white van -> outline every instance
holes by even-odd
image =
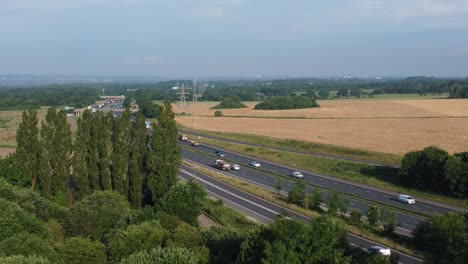
[[[399,199],[399,201],[404,203],[411,204],[415,204],[415,199],[412,197],[408,195],[402,194],[400,194]]]
[[[291,176],[298,178],[303,178],[303,174],[302,173],[298,171],[293,171],[295,172],[292,172]]]

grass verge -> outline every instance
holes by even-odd
[[[397,185],[397,179],[398,169],[392,167],[376,166],[313,156],[298,153],[286,152],[265,148],[227,142],[226,141],[204,138],[201,142],[208,144],[253,157],[259,158],[309,171],[334,177],[391,191],[399,193],[409,193],[414,196],[463,208],[468,208],[468,199],[459,199],[422,191],[411,189]]]
[[[209,169],[188,161],[184,161],[184,164],[193,168],[216,179],[261,198],[279,205],[283,207],[312,218],[321,215],[318,212],[306,209],[296,205],[287,202],[286,197],[275,192],[274,191],[265,189],[258,186],[242,180],[224,175],[224,174]],[[342,223],[348,231],[351,233],[382,244],[409,255],[421,258],[423,257],[416,252],[408,245],[402,245],[389,238],[386,238],[378,236],[371,231],[347,224],[342,218],[334,217],[333,219]]]
[[[213,220],[219,224],[225,226],[231,226],[240,229],[249,229],[258,225],[250,220],[243,214],[236,210],[225,206],[224,205],[222,200],[206,199],[203,209],[206,215],[207,215]]]
[[[304,141],[297,140],[281,139],[269,137],[250,134],[245,134],[225,132],[218,132],[192,129],[179,124],[180,129],[199,134],[220,137],[244,142],[248,144],[250,143],[293,150],[297,150],[346,157],[385,163],[394,164],[399,164],[402,157],[397,155],[364,150],[338,146]]]

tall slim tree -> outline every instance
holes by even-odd
[[[102,112],[98,112],[99,114],[97,115],[99,124],[96,125],[99,127],[98,131],[98,137],[97,141],[99,157],[98,161],[99,167],[99,173],[100,185],[103,190],[112,190],[111,172],[110,165],[111,167],[112,151],[112,132],[113,120],[114,118],[112,113],[103,114]]]
[[[73,172],[75,183],[75,193],[74,195],[76,199],[80,199],[91,192],[92,185],[89,173],[88,166],[88,147],[90,143],[91,114],[89,110],[85,110],[82,116],[77,121],[77,127],[76,138],[74,146],[73,161],[72,165],[73,167]]]
[[[170,102],[166,101],[160,108],[160,112],[157,119],[157,123],[153,124],[154,129],[152,133],[147,163],[148,172],[146,181],[147,193],[151,198],[152,203],[155,203],[168,192],[171,187],[177,183],[177,175],[181,162],[181,150],[177,138],[178,131],[174,117],[175,116]]]
[[[89,141],[87,147],[87,165],[89,176],[89,181],[91,190],[101,190],[99,175],[100,175],[99,164],[99,138],[101,127],[101,121],[100,114],[96,112],[96,115],[91,115],[91,112],[89,116],[90,126],[90,136]],[[85,113],[83,113],[83,122],[85,122]]]
[[[40,173],[41,173],[40,180],[41,190],[44,196],[51,198],[61,194],[63,196],[69,192],[69,182],[71,159],[71,133],[70,126],[67,122],[66,117],[66,113],[62,110],[57,112],[55,108],[49,108],[44,120],[41,123],[41,128],[40,132],[42,145],[44,146],[43,151],[43,156],[41,160]]]
[[[30,110],[22,112],[22,119],[19,125],[16,138],[17,138],[16,161],[19,166],[23,167],[26,174],[31,180],[31,188],[35,191],[38,187],[38,173],[40,158],[42,151],[39,139],[39,134],[37,112],[34,110]]]
[[[125,196],[127,195],[128,191],[128,178],[127,174],[129,167],[130,150],[131,130],[131,111],[127,108],[120,118],[114,118],[113,142],[112,163],[112,185],[114,190]]]
[[[140,113],[137,113],[136,119],[132,126],[131,135],[130,158],[128,169],[129,186],[129,190],[128,197],[132,207],[137,208],[141,206],[143,198],[143,175],[144,171],[143,164],[144,159],[147,148],[147,135],[144,116]]]

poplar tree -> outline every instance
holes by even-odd
[[[98,163],[99,165],[99,175],[100,185],[103,190],[112,190],[111,172],[110,165],[111,167],[112,151],[112,136],[113,118],[114,120],[113,114],[109,111],[106,115],[99,111],[97,116],[98,118],[97,122],[100,122],[97,125],[99,128],[97,132],[98,134],[98,138],[97,143],[99,155]]]
[[[53,155],[54,150],[53,147],[53,143],[55,135],[55,130],[56,108],[48,108],[45,118],[41,123],[40,137],[41,143],[44,146],[40,166],[40,172],[39,183],[42,195],[51,199],[53,195],[52,190],[52,181],[54,168]]]
[[[85,110],[82,115],[77,121],[77,127],[76,138],[74,146],[73,163],[73,173],[76,187],[75,194],[75,199],[80,199],[84,196],[91,193],[92,184],[89,173],[87,159],[88,161],[88,150],[90,142],[91,114],[89,110]]]
[[[44,120],[41,123],[41,131],[40,131],[43,148],[43,156],[41,160],[41,176],[40,181],[42,192],[44,195],[50,198],[59,195],[64,196],[69,190],[69,182],[71,159],[71,133],[70,126],[67,122],[66,117],[66,113],[62,110],[57,112],[55,108],[49,108]]]
[[[132,207],[137,208],[141,206],[143,197],[143,162],[146,154],[147,144],[147,135],[144,116],[140,113],[137,113],[136,119],[133,123],[131,134],[131,144],[130,159],[128,171],[129,183],[129,190],[128,197]]]
[[[115,190],[124,196],[126,196],[128,192],[128,178],[127,173],[129,169],[130,148],[131,134],[131,111],[127,108],[120,118],[115,118],[114,121],[113,142],[112,163],[112,185],[114,190]]]
[[[40,160],[41,155],[42,151],[39,139],[39,134],[37,112],[34,110],[30,110],[22,112],[22,119],[19,125],[16,136],[17,143],[16,156],[16,162],[19,166],[23,167],[26,174],[31,180],[31,188],[35,191],[38,187],[38,175]]]
[[[146,192],[151,198],[151,202],[155,203],[168,192],[171,187],[176,184],[178,172],[181,162],[181,151],[177,137],[178,131],[174,117],[175,117],[171,104],[166,100],[160,108],[160,114],[158,115],[157,122],[153,124],[153,131],[151,136],[149,154],[148,152],[147,166],[148,170],[146,182]]]
[[[101,190],[99,175],[100,175],[99,164],[99,143],[98,145],[100,131],[101,127],[100,125],[101,119],[98,113],[94,115],[90,114],[89,118],[90,124],[90,135],[89,140],[87,146],[87,166],[90,186],[91,190]],[[84,112],[83,115],[83,123],[85,119]]]

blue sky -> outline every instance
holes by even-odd
[[[0,74],[142,75],[199,77],[206,76],[318,76],[342,75],[364,76],[397,76],[420,75],[445,76],[468,76],[468,0],[328,0],[324,1],[304,0],[249,0],[26,0],[0,0]]]

